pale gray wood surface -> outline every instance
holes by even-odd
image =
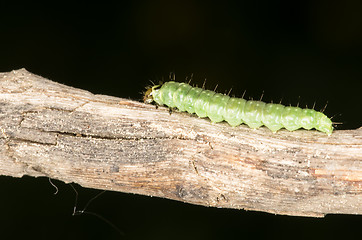
[[[194,204],[217,207],[253,210],[279,214],[320,217],[330,213],[362,214],[362,128],[356,130],[336,131],[330,136],[316,131],[300,131],[290,132],[283,130],[275,134],[264,128],[253,130],[243,125],[233,128],[225,123],[213,124],[208,120],[182,113],[175,112],[170,115],[168,109],[125,99],[101,95],[95,95],[89,92],[59,84],[30,73],[23,69],[19,70],[0,74],[0,175],[19,177],[26,175],[35,177],[43,176],[68,182],[75,182],[85,187],[125,192],[167,198]]]

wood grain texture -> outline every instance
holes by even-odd
[[[355,130],[336,131],[329,137],[320,132],[303,130],[292,132],[281,130],[275,135],[265,128],[254,130],[244,126],[232,127],[225,123],[211,124],[209,120],[196,118],[184,113],[169,113],[168,109],[119,98],[101,95],[95,95],[89,92],[59,84],[30,73],[23,69],[0,74],[0,174],[14,177],[31,176],[44,176],[68,182],[74,182],[86,187],[161,197],[206,206],[253,210],[279,214],[321,217],[329,213],[362,214],[362,128]]]

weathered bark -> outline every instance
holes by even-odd
[[[174,113],[170,115],[168,109],[119,98],[93,94],[86,91],[55,83],[22,69],[6,73],[0,73],[0,174],[14,177],[29,176],[44,176],[68,182],[74,182],[86,187],[162,197],[199,205],[229,208],[246,209],[281,214],[319,217],[329,213],[362,214],[362,128],[356,130],[336,131],[330,136],[316,131],[300,131],[290,132],[282,130],[275,135],[265,128],[253,130],[244,126],[233,128],[225,123],[211,124],[209,120],[197,118],[184,113]]]

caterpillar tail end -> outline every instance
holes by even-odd
[[[319,120],[319,121],[316,127],[315,128],[320,131],[326,133],[329,137],[332,134],[333,130],[332,121],[327,116],[323,115]]]

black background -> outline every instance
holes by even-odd
[[[70,4],[0,4],[0,72],[23,68],[57,82],[85,89],[95,93],[140,100],[145,87],[152,81],[167,80],[169,72],[175,72],[178,82],[193,74],[193,84],[202,85],[206,78],[206,88],[213,89],[218,83],[218,92],[226,92],[233,88],[232,95],[241,96],[246,89],[245,97],[259,99],[264,92],[263,101],[271,101],[311,107],[316,102],[315,109],[320,110],[328,103],[325,113],[329,116],[335,116],[332,121],[344,123],[337,129],[353,129],[361,126],[362,32],[362,4],[357,1],[250,1],[231,1],[205,2],[188,0],[180,1],[157,0],[153,1],[121,1],[117,4],[74,3]],[[93,215],[72,216],[75,195],[70,186],[58,181],[53,181],[59,188],[59,193],[53,196],[54,189],[46,178],[21,178],[0,177],[0,184],[2,191],[0,203],[0,237],[50,239],[236,239],[253,237],[268,238],[355,238],[361,235],[361,216],[339,215],[329,215],[322,219],[280,216],[265,213],[201,207],[168,200],[113,192],[107,192],[91,203],[88,210],[103,216],[125,233],[123,237],[108,224]],[[76,186],[80,194],[79,205],[83,206],[100,191]]]

